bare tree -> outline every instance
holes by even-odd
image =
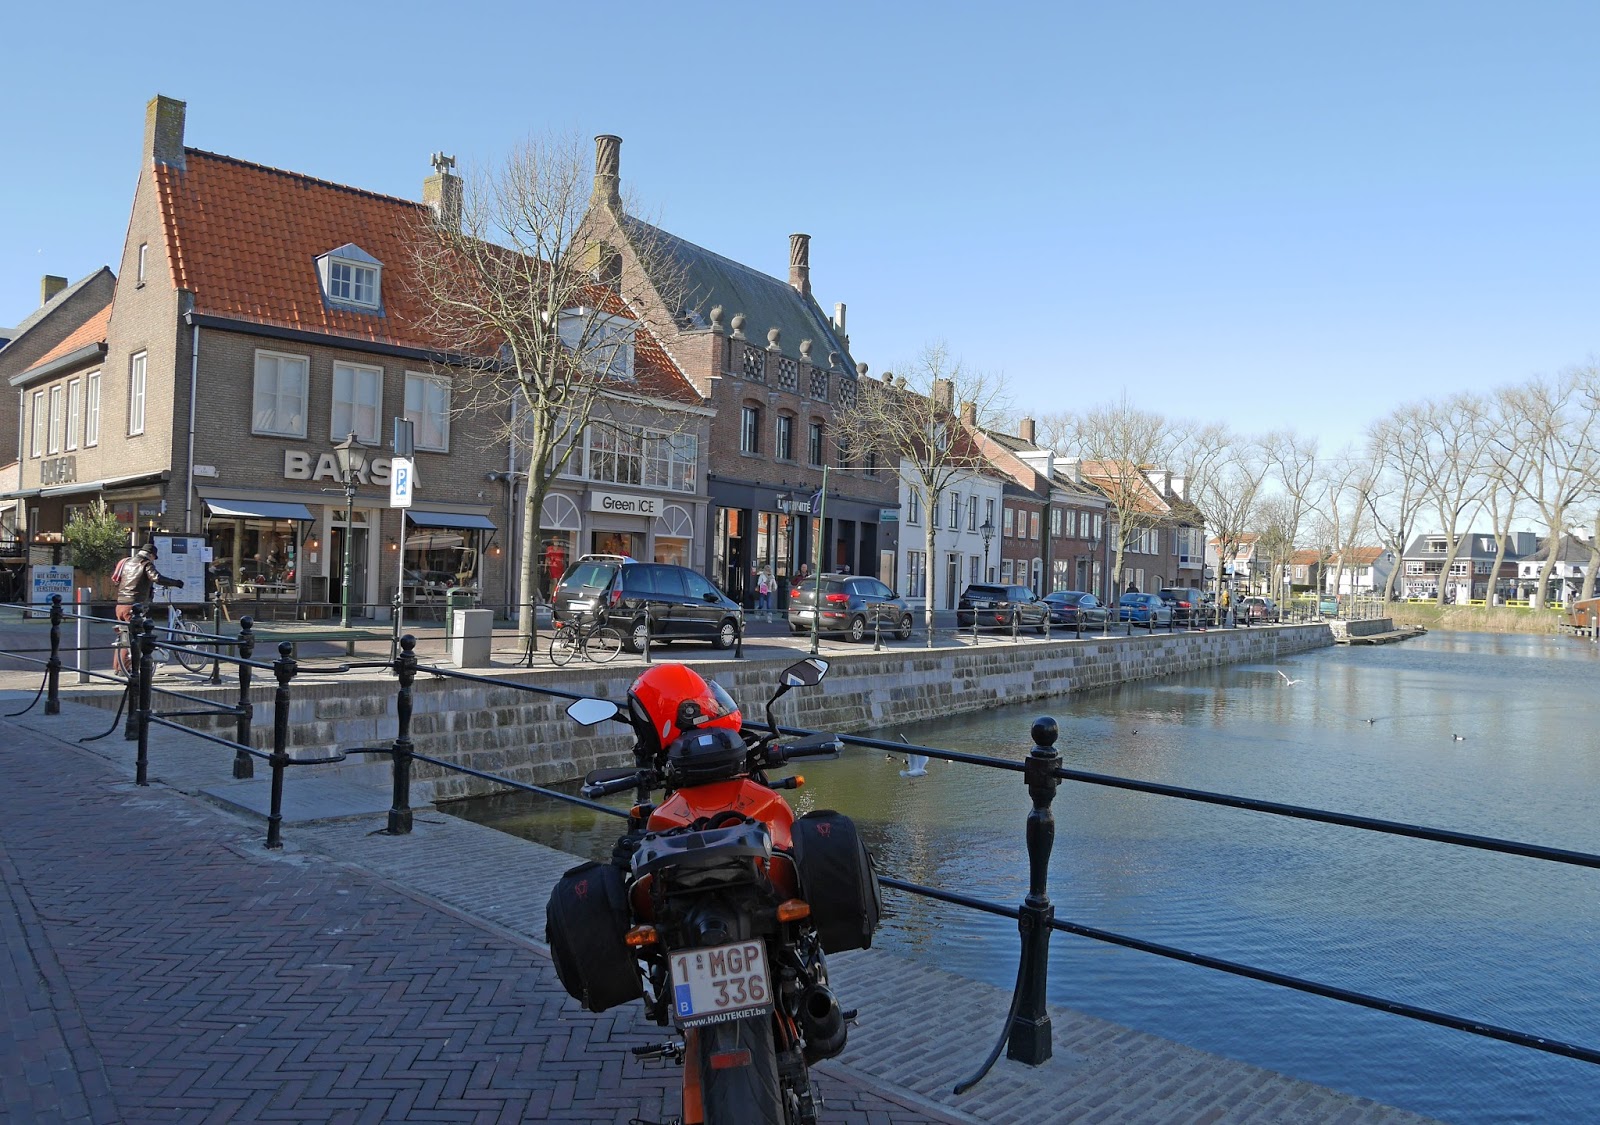
[[[1219,598],[1224,560],[1234,559],[1255,524],[1262,487],[1271,466],[1261,442],[1234,434],[1225,425],[1184,427],[1188,434],[1176,456],[1182,459],[1187,482],[1184,496],[1204,513],[1207,533],[1217,541],[1219,563],[1217,577]]]
[[[653,367],[645,353],[652,334],[665,326],[651,323],[648,310],[659,305],[625,276],[615,255],[585,234],[592,178],[575,140],[530,140],[517,148],[495,167],[468,175],[455,200],[447,192],[433,219],[421,225],[415,242],[416,296],[427,310],[423,325],[448,359],[435,373],[451,383],[454,407],[497,420],[502,437],[518,450],[517,471],[526,471],[518,596],[518,634],[531,645],[536,625],[533,609],[542,507],[554,481],[582,445],[577,439],[587,427],[610,428],[621,442],[636,440],[638,411],[669,411],[685,402],[670,362],[657,348]],[[641,240],[634,253],[646,258],[657,251]],[[687,423],[675,418],[664,423],[669,431]]]
[[[1353,452],[1346,453],[1319,463],[1318,484],[1313,507],[1319,539],[1330,548],[1328,553],[1334,562],[1331,590],[1324,574],[1323,592],[1339,593],[1345,568],[1349,565],[1354,547],[1358,544],[1365,528],[1375,466],[1368,459]]]
[[[1110,594],[1113,603],[1120,592],[1124,557],[1134,540],[1169,523],[1170,508],[1145,474],[1148,469],[1169,463],[1178,443],[1173,426],[1161,415],[1132,407],[1125,397],[1119,402],[1096,407],[1082,413],[1051,415],[1044,420],[1043,433],[1061,456],[1079,459],[1081,478],[1105,495],[1111,509],[1110,533],[1114,547]]]
[[[1386,579],[1384,594],[1386,600],[1394,596],[1403,564],[1403,557],[1415,531],[1430,477],[1426,440],[1423,431],[1421,407],[1413,405],[1399,408],[1370,427],[1366,437],[1366,456],[1375,468],[1367,501],[1368,513],[1382,545],[1393,553],[1396,563]]]
[[[1483,453],[1484,505],[1491,518],[1496,538],[1496,555],[1490,571],[1486,599],[1489,605],[1495,604],[1497,583],[1508,552],[1519,505],[1526,497],[1522,481],[1529,468],[1527,450],[1520,437],[1525,425],[1515,398],[1503,387],[1490,400]]]
[[[1465,539],[1463,521],[1470,531],[1470,518],[1482,501],[1484,478],[1481,469],[1487,437],[1485,402],[1475,394],[1454,394],[1441,403],[1425,405],[1419,414],[1419,427],[1429,458],[1428,496],[1447,546],[1435,595],[1436,604],[1444,604],[1449,594],[1449,579]]]
[[[1318,444],[1316,438],[1304,438],[1291,431],[1280,431],[1267,435],[1262,441],[1263,452],[1282,491],[1284,506],[1278,514],[1280,525],[1291,546],[1299,542],[1299,538],[1315,485],[1318,459]]]
[[[1599,373],[1594,368],[1569,370],[1552,379],[1538,378],[1506,392],[1507,408],[1516,415],[1520,428],[1517,440],[1528,460],[1522,476],[1523,492],[1539,511],[1548,532],[1544,561],[1532,603],[1537,607],[1544,602],[1573,509],[1595,492],[1596,453],[1591,437],[1600,409]]]
[[[944,342],[929,344],[913,364],[904,365],[898,378],[886,372],[882,380],[861,379],[855,408],[835,419],[840,441],[857,461],[870,453],[896,467],[923,512],[926,592],[924,616],[929,646],[933,644],[938,518],[941,499],[949,488],[986,470],[987,461],[960,423],[956,408],[971,409],[974,420],[983,425],[995,416],[1003,397],[1003,381],[997,376],[977,371],[951,356]]]
[[[1258,536],[1256,549],[1271,574],[1290,574],[1295,550],[1295,537],[1299,516],[1295,514],[1294,502],[1283,492],[1262,494],[1257,501],[1254,521]]]

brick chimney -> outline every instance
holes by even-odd
[[[620,152],[621,138],[613,135],[600,135],[595,138],[596,145],[595,172],[591,202],[602,204],[620,212],[621,207],[620,190]]]
[[[977,424],[976,409],[975,403],[969,401],[961,403],[960,414],[961,422],[966,426],[972,428],[976,428]]]
[[[433,210],[437,222],[443,227],[453,230],[460,230],[462,218],[463,189],[460,177],[454,174],[456,158],[437,151],[430,157],[435,174],[424,179],[422,201]]]
[[[953,381],[946,379],[934,379],[931,396],[934,408],[941,413],[947,414],[954,409],[954,386]]]
[[[41,294],[40,303],[41,307],[48,303],[52,298],[66,288],[69,280],[65,277],[53,275],[44,275],[41,281]]]
[[[809,241],[811,237],[807,234],[795,233],[790,235],[789,284],[803,296],[809,296],[811,292],[809,276]]]
[[[1031,446],[1036,446],[1036,427],[1035,420],[1029,416],[1021,420],[1019,426],[1019,435],[1023,442]]]
[[[184,146],[184,134],[186,103],[158,94],[147,105],[144,145],[144,157],[148,163],[166,164],[182,171],[186,170]]]

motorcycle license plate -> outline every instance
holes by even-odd
[[[694,1027],[736,1019],[770,1007],[772,1002],[764,946],[759,939],[716,947],[675,951],[670,956],[674,1020],[680,1027]]]

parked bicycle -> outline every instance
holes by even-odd
[[[184,618],[177,604],[168,603],[166,627],[157,630],[158,639],[167,644],[155,646],[151,655],[155,666],[165,665],[173,657],[185,669],[192,672],[202,671],[210,661],[210,656],[203,650],[200,630],[195,623]],[[116,635],[113,671],[122,675],[127,675],[132,666],[127,627],[119,623],[116,627]]]
[[[558,666],[566,666],[580,651],[589,660],[596,663],[611,662],[621,651],[623,646],[622,635],[615,629],[606,625],[586,624],[583,614],[577,614],[571,622],[557,622],[548,653],[550,660]]]

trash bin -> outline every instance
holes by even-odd
[[[449,587],[445,593],[445,638],[447,650],[452,642],[454,625],[454,611],[458,609],[468,609],[476,606],[479,601],[479,590],[474,587]]]

